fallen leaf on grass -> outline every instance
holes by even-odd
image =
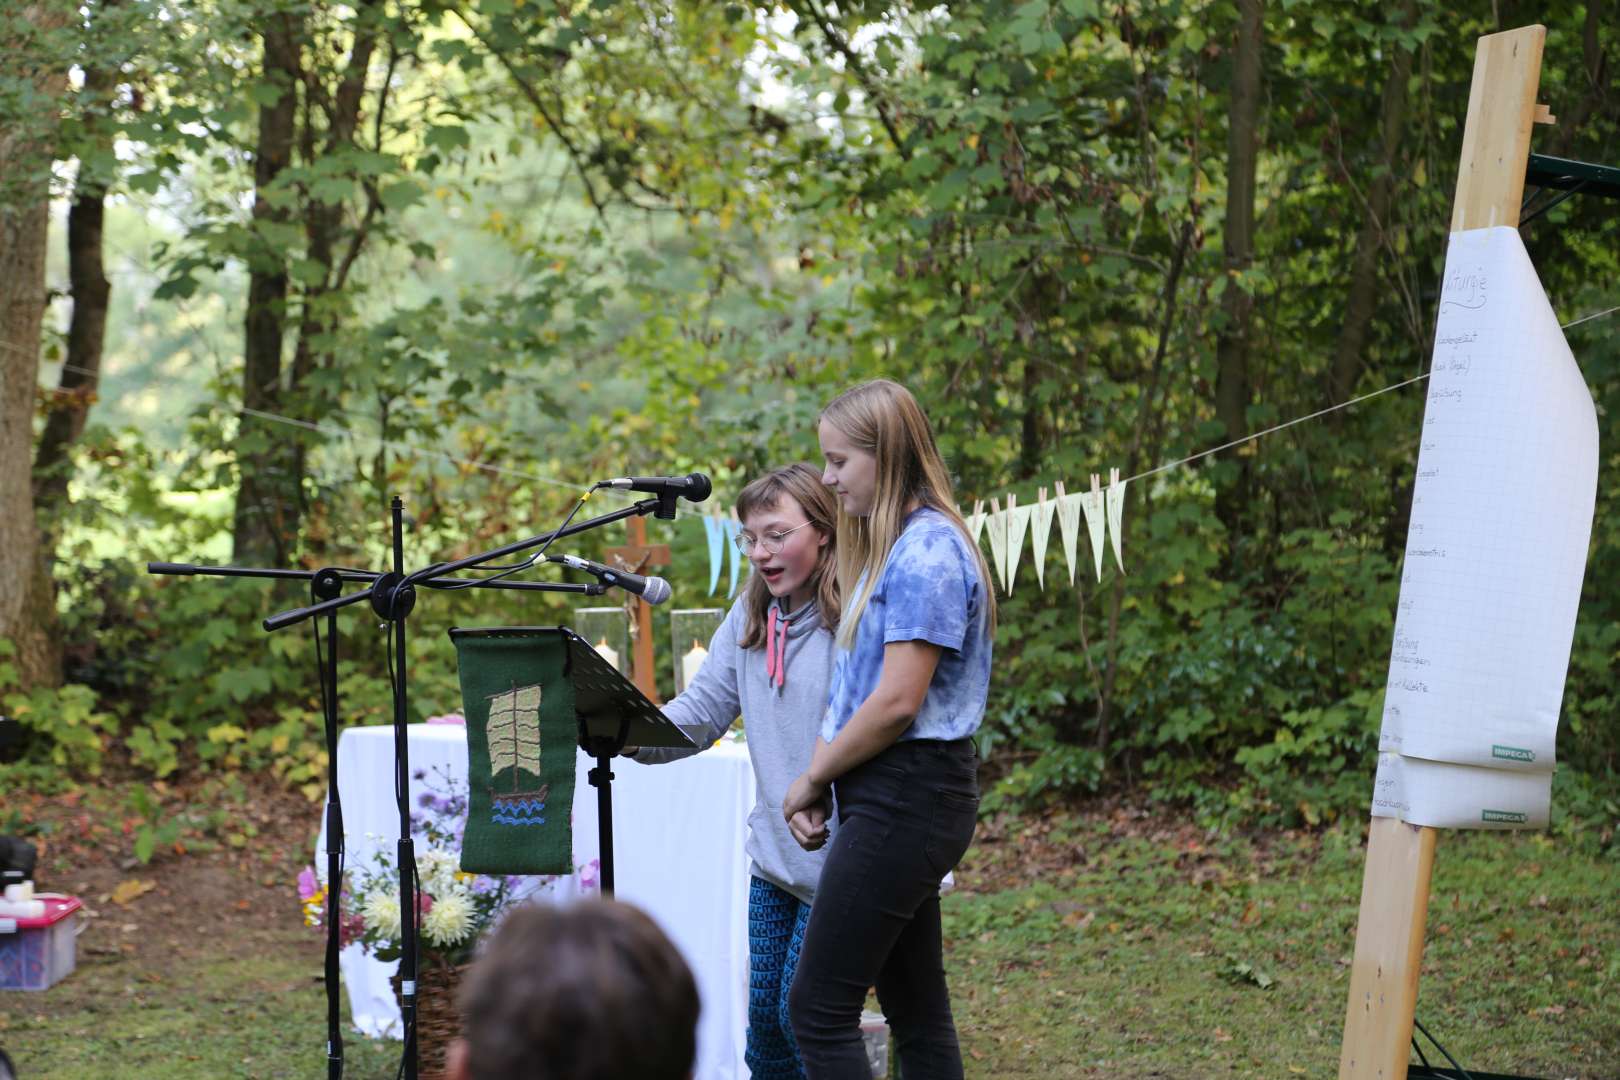
[[[128,905],[132,901],[156,888],[156,883],[150,880],[132,879],[126,879],[118,884],[109,896],[112,901],[122,906]]]
[[[1219,974],[1227,980],[1236,983],[1249,983],[1265,991],[1275,985],[1274,978],[1248,961],[1242,960],[1229,952],[1226,956],[1227,963],[1219,970]]]
[[[1095,917],[1095,913],[1090,911],[1083,912],[1076,910],[1064,915],[1061,921],[1065,927],[1084,929],[1089,926]]]

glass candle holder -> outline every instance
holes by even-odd
[[[671,635],[675,693],[680,694],[692,680],[708,655],[708,646],[715,631],[725,619],[725,609],[685,609],[671,612]]]
[[[628,675],[632,660],[629,641],[628,619],[624,606],[575,609],[574,630],[620,673]]]

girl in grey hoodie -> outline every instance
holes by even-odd
[[[780,809],[788,786],[807,769],[827,703],[840,603],[835,570],[836,501],[815,467],[799,462],[770,472],[744,487],[735,506],[743,527],[736,541],[753,568],[744,592],[711,639],[708,656],[690,685],[664,708],[665,714],[689,733],[699,748],[711,747],[739,714],[743,717],[757,788],[746,848],[752,864],[749,905],[750,987],[746,1060],[754,1080],[796,1079],[804,1076],[787,1014],[787,997],[825,852],[827,805],[814,806],[794,820],[810,841],[810,851],[794,839]],[[666,763],[697,752],[641,748],[628,756],[648,764]]]

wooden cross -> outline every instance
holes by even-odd
[[[639,597],[626,599],[636,610],[630,629],[633,663],[633,682],[653,704],[661,703],[656,687],[651,606]],[[645,519],[638,516],[627,519],[628,546],[606,549],[605,556],[620,570],[640,574],[650,567],[668,567],[671,557],[668,545],[647,545]]]
[[[1409,825],[1393,817],[1373,817],[1370,826],[1339,1068],[1339,1080],[1406,1080],[1438,829]],[[1518,225],[1532,126],[1547,109],[1536,104],[1546,28],[1536,25],[1482,37],[1478,41],[1450,231]]]

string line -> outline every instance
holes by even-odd
[[[1401,388],[1429,377],[1428,372],[1297,418],[1284,422],[1263,430],[1169,463],[1163,464],[1126,479],[1125,483],[1145,478],[1246,443],[1295,425],[1308,421]]]

